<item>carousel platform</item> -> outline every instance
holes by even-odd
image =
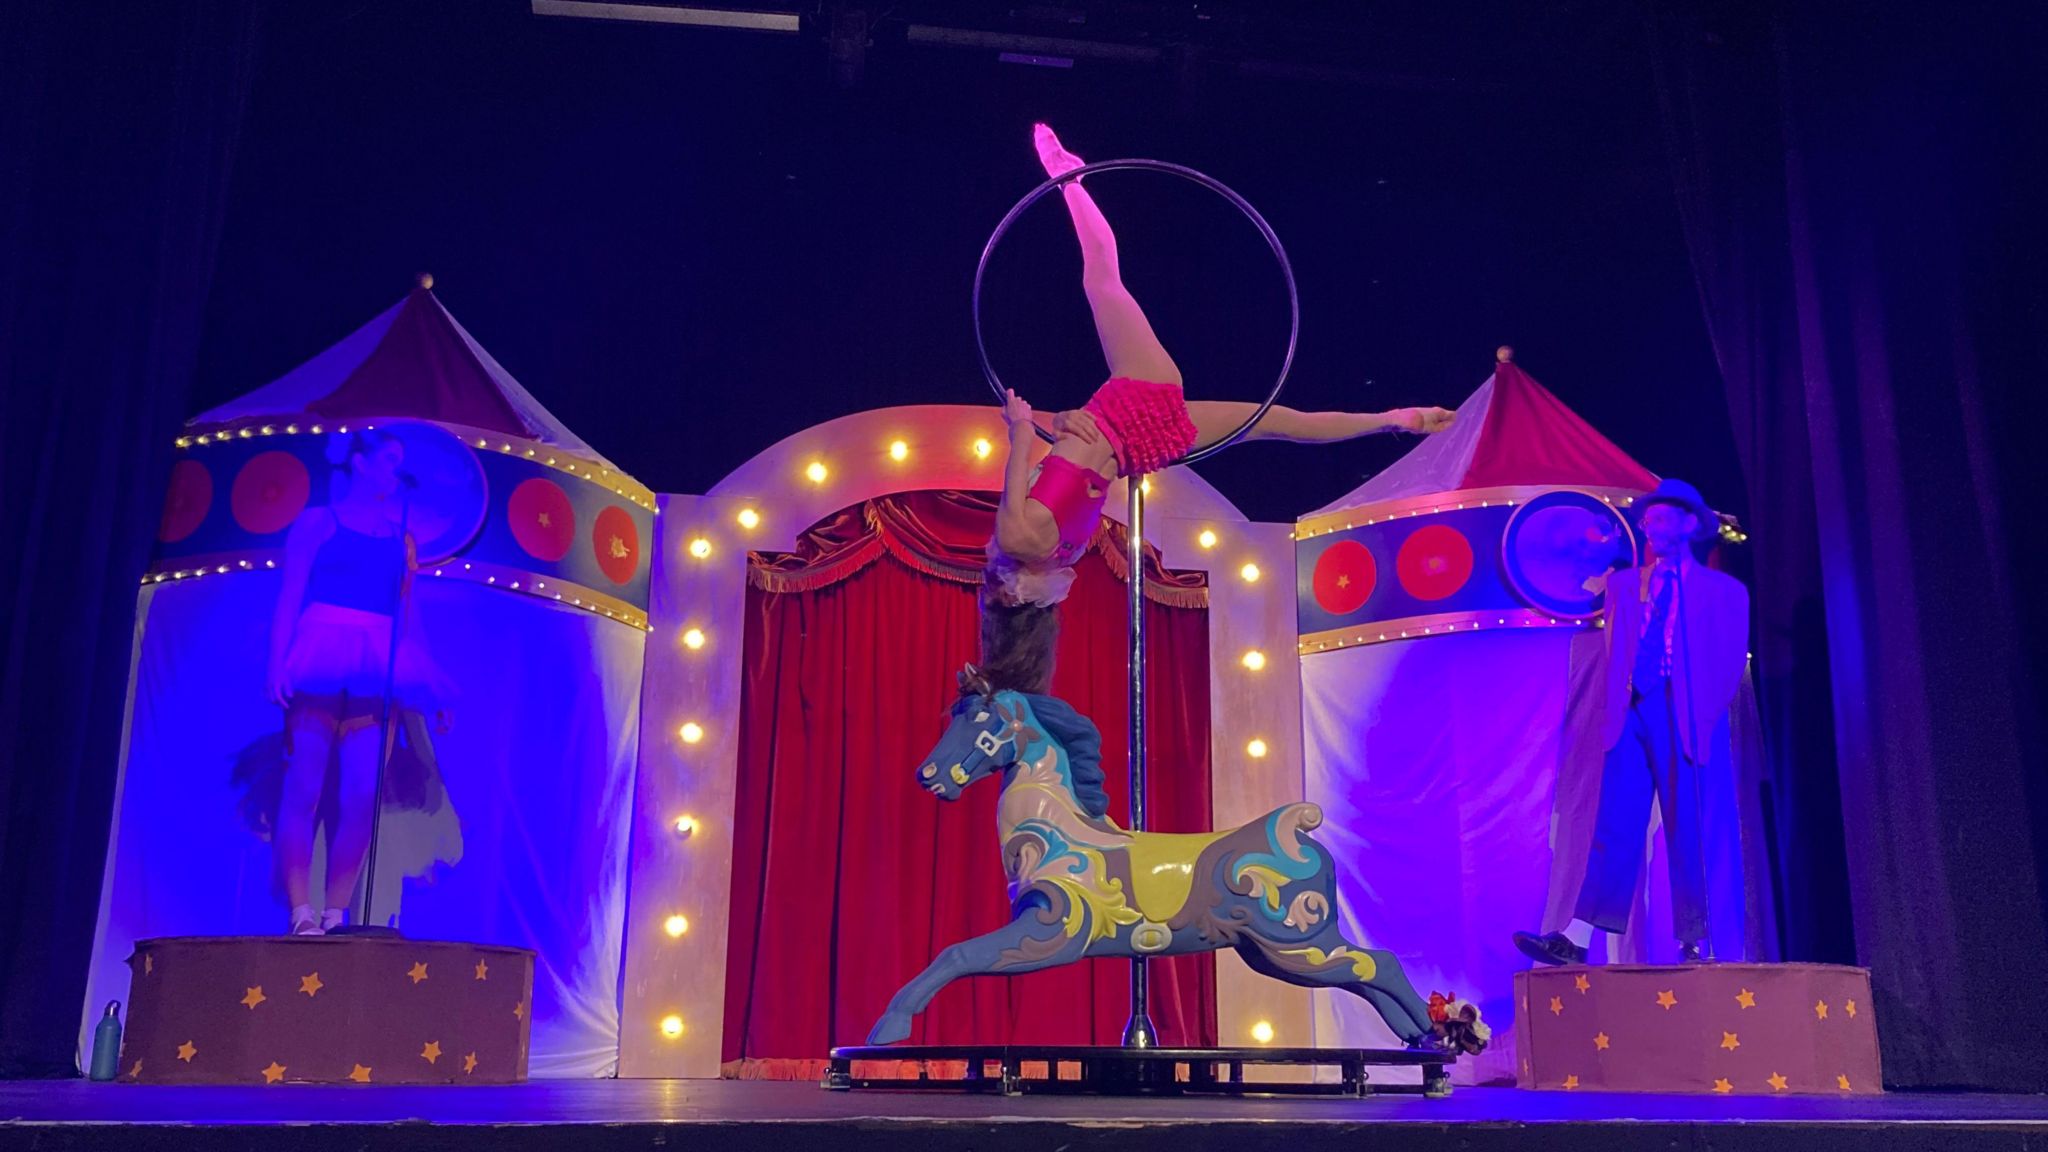
[[[1332,1098],[1188,1099],[839,1093],[793,1082],[599,1080],[472,1088],[359,1086],[159,1087],[77,1081],[0,1083],[0,1151],[143,1150],[150,1152],[376,1152],[634,1152],[684,1148],[779,1152],[816,1148],[844,1152],[973,1149],[983,1152],[1195,1152],[1273,1148],[1296,1152],[1332,1150],[1603,1152],[1625,1149],[1713,1148],[1718,1152],[1810,1152],[1818,1147],[1890,1150],[2040,1148],[2048,1139],[2048,1098],[1950,1095],[1720,1097],[1544,1092],[1474,1087],[1439,1101],[1412,1096]]]

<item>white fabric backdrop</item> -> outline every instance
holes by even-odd
[[[449,804],[437,814],[392,813],[385,823],[377,903],[388,910],[396,892],[401,927],[409,936],[525,946],[537,951],[530,1068],[533,1076],[605,1076],[615,1069],[627,851],[644,634],[590,614],[475,585],[421,580],[421,631],[436,660],[460,688],[451,732],[432,738]],[[281,715],[261,694],[267,628],[279,578],[266,571],[155,586],[144,592],[124,761],[81,1033],[82,1046],[106,1001],[128,999],[126,959],[138,937],[280,933],[287,914],[274,883],[270,846],[240,809],[245,789],[232,776],[252,746],[281,732]]]
[[[1514,1070],[1510,974],[1523,964],[1508,935],[1542,919],[1549,879],[1548,829],[1565,712],[1570,635],[1545,632],[1481,632],[1365,646],[1310,655],[1303,663],[1307,799],[1322,805],[1326,820],[1315,836],[1336,855],[1340,870],[1339,915],[1360,942],[1396,952],[1421,994],[1442,991],[1476,1002],[1494,1030],[1494,1047],[1479,1058],[1459,1062],[1456,1080],[1469,1083],[1512,1078]],[[1342,992],[1316,992],[1315,1041],[1319,1046],[1393,1046],[1395,1038],[1369,1006]]]
[[[1339,911],[1366,944],[1395,951],[1423,996],[1440,990],[1477,1002],[1494,1030],[1494,1048],[1458,1067],[1459,1082],[1505,1081],[1515,1077],[1512,976],[1530,965],[1511,945],[1512,931],[1560,929],[1571,917],[1593,832],[1603,754],[1598,745],[1601,632],[1542,630],[1455,634],[1313,654],[1302,662],[1307,798],[1323,806],[1327,823],[1315,834],[1337,857],[1341,875]],[[1716,957],[1732,961],[1758,954],[1760,854],[1746,894],[1740,828],[1759,826],[1753,812],[1737,817],[1738,786],[1724,731],[1703,782],[1710,826],[1722,832],[1709,847],[1710,930]],[[1597,942],[1592,960],[1668,963],[1676,960],[1661,832],[1654,818],[1646,839],[1645,882],[1627,933],[1608,950]],[[1382,1046],[1394,1039],[1371,1008],[1343,993],[1317,992],[1314,1042],[1324,1046]],[[1734,710],[1738,718],[1754,714],[1746,695]]]

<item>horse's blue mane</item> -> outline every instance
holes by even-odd
[[[1098,819],[1107,815],[1109,803],[1104,786],[1105,774],[1101,765],[1101,735],[1095,725],[1066,702],[1050,695],[1022,694],[1026,697],[1040,726],[1066,753],[1075,796],[1087,814]]]

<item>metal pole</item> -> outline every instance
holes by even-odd
[[[346,926],[338,935],[395,936],[400,934],[391,925],[371,923],[374,906],[375,879],[381,835],[381,812],[384,783],[389,759],[394,747],[394,711],[396,666],[402,637],[402,624],[409,592],[405,584],[407,572],[404,549],[408,531],[411,494],[407,486],[400,489],[402,502],[398,533],[401,546],[401,558],[398,575],[400,593],[389,633],[389,648],[379,731],[378,762],[371,802],[371,833],[364,863],[362,917],[359,923]]]
[[[1126,546],[1128,564],[1129,644],[1129,778],[1131,830],[1138,832],[1146,830],[1145,769],[1146,756],[1145,693],[1143,499],[1144,476],[1127,476],[1128,501],[1127,505]],[[1148,959],[1141,954],[1132,958],[1130,985],[1131,1014],[1121,1041],[1125,1048],[1147,1049],[1157,1047],[1157,1034],[1148,1010]]]

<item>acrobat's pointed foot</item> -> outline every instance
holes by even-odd
[[[1042,166],[1049,177],[1057,177],[1084,166],[1084,161],[1066,149],[1049,125],[1037,122],[1033,129],[1033,141]]]

